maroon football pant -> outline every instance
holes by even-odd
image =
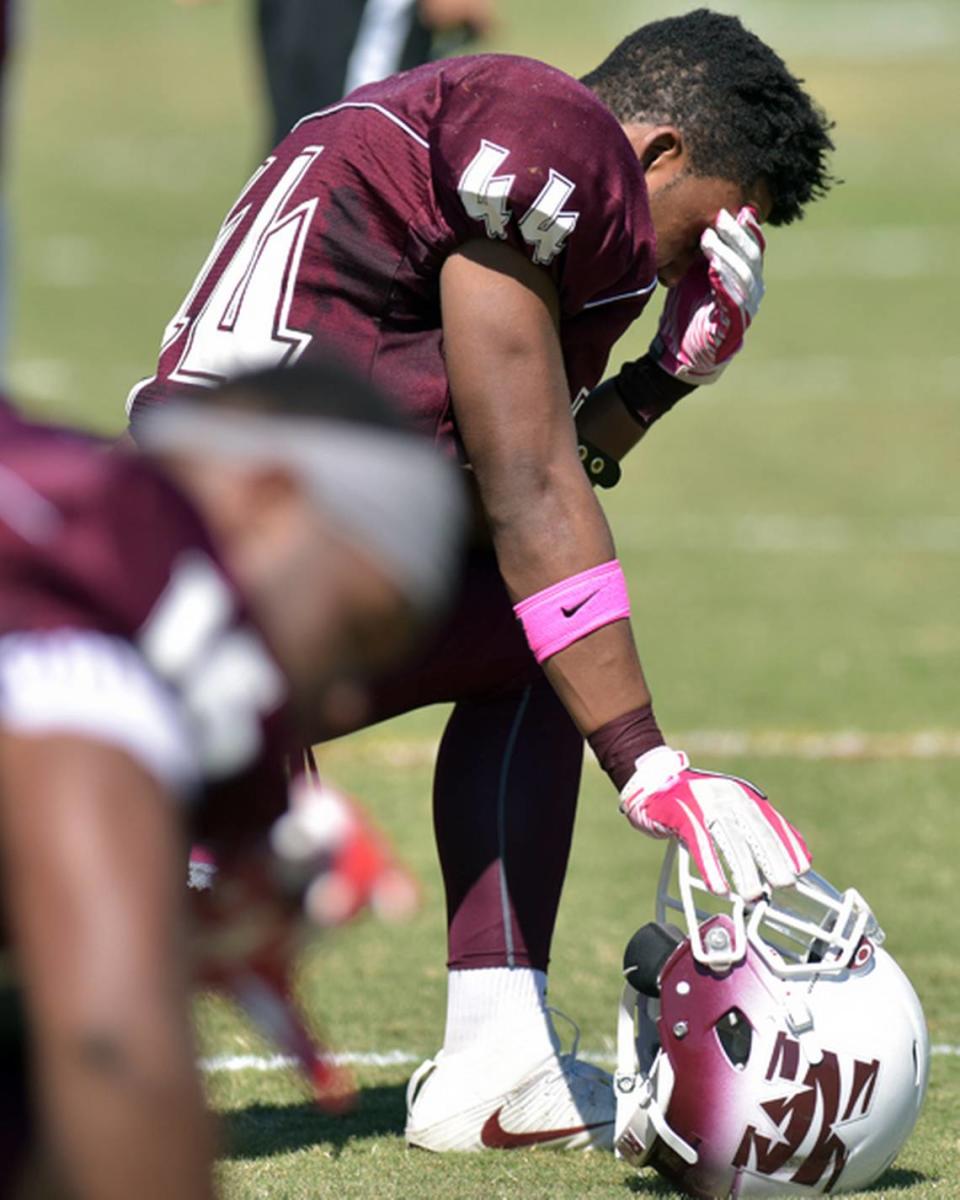
[[[373,722],[439,702],[456,703],[440,744],[434,779],[434,824],[446,895],[450,967],[528,966],[545,970],[570,849],[582,763],[583,740],[528,649],[491,551],[473,553],[453,614],[418,662],[378,688]]]

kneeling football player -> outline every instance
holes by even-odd
[[[713,888],[726,886],[717,851],[727,857],[735,887],[754,895],[761,881],[791,881],[809,862],[801,840],[753,788],[689,771],[686,757],[664,744],[634,643],[626,585],[609,527],[590,483],[615,478],[618,461],[679,398],[716,379],[740,349],[763,296],[764,225],[787,225],[828,188],[829,122],[778,56],[735,18],[700,10],[639,28],[580,82],[540,61],[506,55],[467,56],[402,73],[301,120],[262,163],[229,214],[197,280],[167,328],[156,372],[130,395],[133,432],[149,410],[185,386],[201,402],[212,379],[228,376],[256,355],[275,363],[292,362],[315,337],[331,339],[376,380],[388,381],[427,437],[471,469],[485,544],[477,543],[455,612],[420,662],[378,692],[378,719],[435,702],[454,702],[436,765],[434,820],[447,898],[449,983],[443,1053],[418,1073],[407,1122],[408,1141],[436,1151],[546,1143],[558,1146],[611,1145],[614,1109],[609,1076],[561,1052],[546,1006],[546,970],[572,835],[585,736],[615,786],[629,822],[648,834],[685,837]],[[642,311],[660,283],[668,290],[651,352],[598,388],[611,348]]]
[[[0,1194],[67,1195],[76,1200],[195,1200],[212,1197],[213,1139],[194,1068],[183,922],[188,838],[213,844],[223,864],[254,850],[286,806],[285,755],[303,741],[304,719],[349,694],[353,711],[364,677],[392,660],[443,602],[454,569],[461,507],[457,474],[407,429],[372,387],[331,364],[246,376],[211,394],[203,407],[185,401],[159,413],[141,432],[142,455],[110,450],[91,438],[5,416],[0,449],[0,961]],[[34,1138],[28,1126],[27,1087],[40,1126]]]

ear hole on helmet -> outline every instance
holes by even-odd
[[[919,1047],[915,1038],[912,1044],[912,1052],[914,1071],[914,1084],[918,1089],[921,1085],[921,1061]]]
[[[746,1016],[737,1008],[732,1008],[722,1015],[715,1024],[716,1033],[721,1046],[727,1058],[734,1067],[742,1069],[749,1060],[752,1044],[752,1028]]]

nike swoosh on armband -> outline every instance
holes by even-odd
[[[500,1123],[501,1107],[494,1112],[483,1125],[481,1132],[481,1142],[486,1148],[503,1149],[520,1148],[561,1139],[602,1127],[613,1123],[608,1121],[560,1129],[513,1133],[504,1129]]]
[[[561,606],[561,611],[566,618],[571,618],[597,595],[597,590],[571,607]]]

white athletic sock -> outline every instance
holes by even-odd
[[[539,970],[521,967],[498,967],[449,970],[446,1027],[443,1048],[446,1056],[465,1051],[488,1051],[492,1057],[491,1067],[497,1060],[498,1051],[508,1057],[503,1069],[510,1074],[521,1073],[560,1049],[546,1006],[546,974]]]

